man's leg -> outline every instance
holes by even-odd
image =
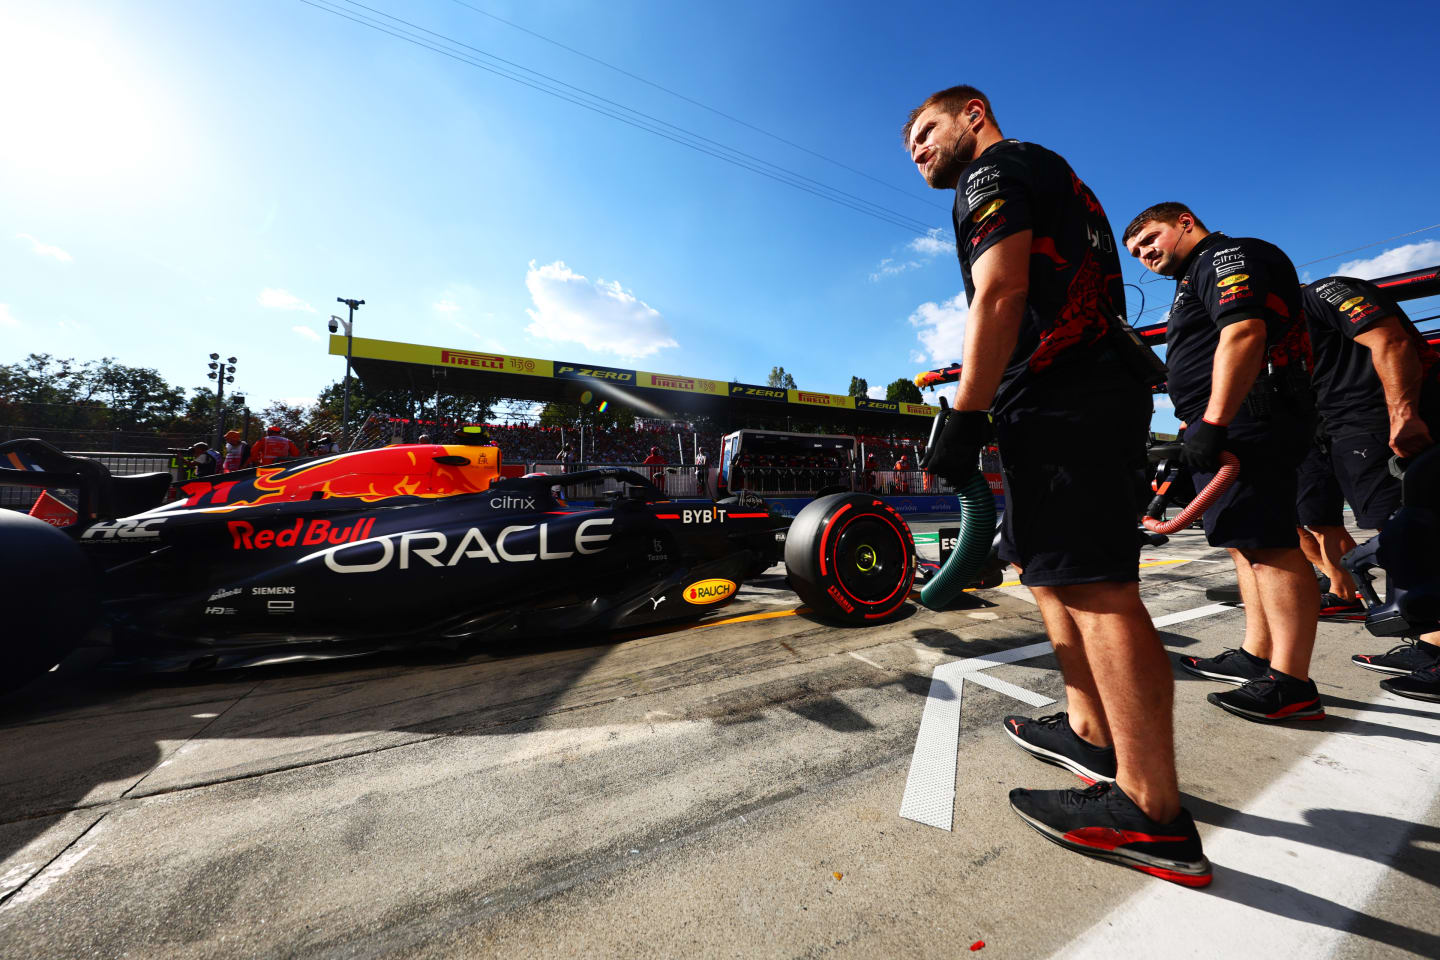
[[[1241,551],[1251,571],[1257,602],[1254,609],[1246,596],[1247,624],[1247,650],[1251,639],[1250,620],[1251,612],[1261,612],[1265,626],[1268,657],[1273,668],[1302,681],[1310,679],[1308,672],[1316,635],[1319,589],[1310,566],[1299,548],[1254,548]]]
[[[1117,762],[1117,784],[1149,818],[1166,824],[1181,812],[1173,744],[1173,673],[1148,612],[1139,598],[1138,583],[1109,583],[1031,588],[1044,611],[1047,604],[1061,605],[1081,638],[1083,653],[1114,743]]]
[[[1032,592],[1040,609],[1065,682],[1067,702],[1066,709],[1069,725],[1076,735],[1093,746],[1106,747],[1113,745],[1106,713],[1097,690],[1080,630],[1064,603],[1048,588],[1034,588]]]
[[[1246,616],[1246,628],[1243,649],[1255,657],[1265,660],[1271,659],[1272,640],[1263,600],[1252,564],[1243,551],[1235,548],[1227,548],[1235,565],[1238,584]]]
[[[1353,578],[1340,564],[1340,558],[1357,545],[1344,526],[1319,525],[1303,531],[1301,537],[1301,548],[1309,562],[1320,569],[1331,582],[1330,592],[1345,600],[1354,600],[1357,592]],[[1320,560],[1313,559],[1307,547],[1307,541],[1318,549]]]

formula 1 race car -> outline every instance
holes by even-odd
[[[793,588],[817,614],[840,622],[871,623],[890,616],[909,598],[917,562],[909,528],[894,510],[869,494],[836,494],[813,503],[794,528],[751,493],[722,500],[671,500],[638,473],[616,468],[521,478],[501,477],[499,450],[493,446],[402,445],[232,472],[170,486],[169,475],[113,476],[97,461],[69,456],[41,440],[0,442],[0,483],[78,490],[77,521],[61,529],[12,511],[0,511],[0,605],[7,625],[0,637],[0,687],[13,686],[53,666],[78,644],[110,645],[117,660],[163,671],[236,667],[283,660],[324,659],[429,643],[611,631],[700,617],[733,599],[742,584],[786,556]],[[588,489],[597,494],[593,505],[568,504],[556,491]]]

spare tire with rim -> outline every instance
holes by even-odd
[[[823,618],[847,624],[871,624],[893,615],[908,599],[915,575],[916,557],[911,531],[897,510],[870,494],[839,493],[816,499],[801,510],[786,534],[785,559],[790,586],[807,606]]]

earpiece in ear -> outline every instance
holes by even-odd
[[[979,115],[978,112],[972,112],[968,119],[972,121],[978,119]]]

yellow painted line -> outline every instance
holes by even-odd
[[[1175,559],[1147,562],[1138,564],[1140,569],[1169,565],[1182,564],[1189,561],[1188,557],[1183,559]],[[989,589],[997,589],[1001,587],[1005,587],[1021,585],[1021,581],[1017,579],[1003,582],[995,588]],[[967,588],[965,592],[974,592],[975,588]]]
[[[691,631],[726,625],[783,618],[797,615],[801,611],[807,609],[802,606],[790,610],[774,611],[740,616],[705,622],[684,627],[682,631]],[[1170,559],[1172,560],[1154,561],[1139,564],[1140,568],[1154,567],[1187,563],[1189,559]],[[1020,580],[1004,581],[999,587],[1020,585]],[[975,588],[967,588],[966,592],[974,592]],[[912,593],[912,597],[919,594]]]
[[[793,616],[805,608],[801,606],[789,610],[777,611],[733,617],[688,626],[684,630],[696,630],[710,627],[740,623],[767,620]]]

